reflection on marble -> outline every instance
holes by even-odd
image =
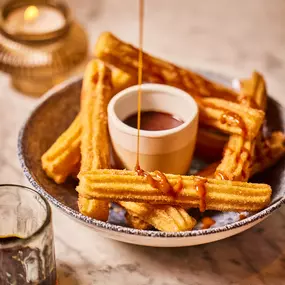
[[[53,208],[59,285],[93,285],[97,284],[120,285],[127,284],[150,285],[216,285],[221,284],[230,285],[285,285],[285,206],[259,225],[237,236],[207,245],[175,249],[149,248],[125,244],[103,238],[91,230],[65,216],[57,210]],[[213,70],[231,76],[247,76],[254,68],[262,72],[266,77],[270,94],[285,106],[285,48],[285,2],[281,0],[232,0],[206,0],[202,1],[186,0],[146,0],[145,47],[151,52],[183,65]],[[1,115],[0,128],[0,183],[16,183],[28,185],[20,169],[16,152],[16,142],[19,129],[23,121],[38,101],[17,93],[10,85],[9,79],[6,75],[0,74],[0,111]],[[99,33],[109,29],[125,40],[136,43],[137,39],[137,0],[68,0],[75,15],[87,29],[90,37],[91,49]]]

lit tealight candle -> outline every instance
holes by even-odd
[[[4,27],[6,32],[11,35],[38,35],[50,33],[54,32],[63,28],[66,24],[66,20],[63,14],[58,10],[54,7],[46,5],[32,6],[25,6],[17,8],[11,11],[7,16],[4,23]]]

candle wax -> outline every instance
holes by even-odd
[[[28,19],[24,19],[25,11],[29,6],[20,7],[10,12],[5,21],[4,26],[5,24],[5,29],[8,33],[13,34],[28,34],[32,35],[43,34],[56,31],[64,27],[65,23],[65,18],[63,14],[54,7],[47,6],[41,5],[43,6],[37,6],[38,10],[38,14],[34,18]]]

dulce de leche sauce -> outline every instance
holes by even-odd
[[[171,129],[179,126],[184,123],[184,121],[168,113],[157,111],[142,111],[141,114],[141,130],[154,131],[158,131]],[[137,128],[137,113],[136,113],[127,117],[123,122],[129,126],[135,128]]]

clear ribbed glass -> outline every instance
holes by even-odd
[[[52,285],[56,284],[56,271],[52,223],[50,206],[43,197],[33,190],[22,186],[12,185],[0,185],[0,285],[22,285],[31,284]]]

